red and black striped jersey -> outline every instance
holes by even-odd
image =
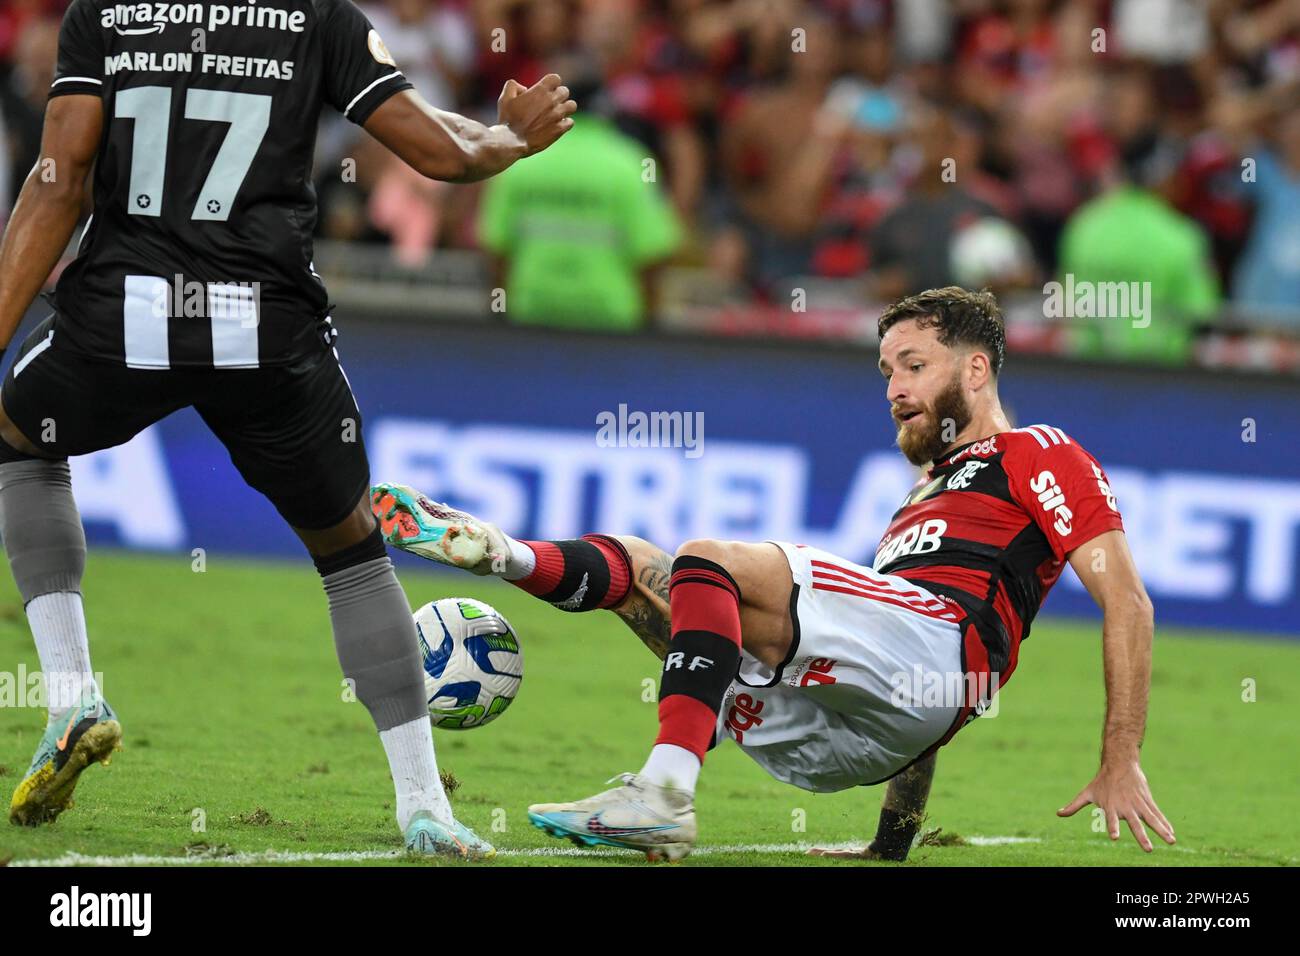
[[[959,604],[973,621],[980,641],[967,641],[967,670],[997,675],[996,687],[1004,683],[1016,667],[1019,646],[1046,596],[1062,572],[1067,555],[1100,534],[1123,527],[1114,494],[1097,460],[1059,429],[1049,425],[1033,425],[974,441],[951,450],[923,474],[893,518],[877,549],[873,568],[911,580]]]

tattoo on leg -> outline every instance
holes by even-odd
[[[662,661],[666,656],[671,638],[671,625],[669,607],[669,587],[672,559],[664,552],[658,551],[648,563],[638,566],[633,584],[635,593],[630,601],[616,612],[651,651]]]

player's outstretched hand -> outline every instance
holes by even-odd
[[[525,89],[521,84],[512,79],[506,82],[498,102],[499,122],[515,133],[526,146],[528,156],[548,147],[573,126],[572,114],[576,111],[577,105],[569,96],[569,88],[563,85],[559,76],[552,73],[545,76],[532,86]]]
[[[1063,817],[1071,816],[1081,808],[1091,803],[1102,809],[1106,815],[1108,833],[1113,842],[1120,838],[1120,819],[1125,820],[1137,841],[1144,851],[1151,852],[1154,848],[1143,824],[1149,825],[1167,844],[1172,845],[1176,842],[1173,828],[1155,803],[1144,775],[1136,761],[1119,763],[1103,764],[1095,778],[1066,806],[1057,810],[1057,815]]]

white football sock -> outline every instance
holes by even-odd
[[[671,744],[656,744],[640,774],[655,784],[675,789],[694,792],[702,764],[698,757],[687,749]]]
[[[501,576],[506,580],[520,580],[528,576],[536,569],[536,554],[529,546],[518,541],[503,533],[510,548],[510,553],[506,569]]]
[[[66,714],[73,705],[81,702],[83,694],[96,694],[99,690],[92,675],[82,596],[78,592],[62,591],[37,596],[28,603],[25,610],[35,642],[44,678],[49,719],[53,721]]]
[[[440,779],[433,747],[430,720],[426,717],[421,717],[379,733],[388,758],[397,798],[396,816],[400,828],[404,833],[411,818],[417,811],[426,810],[439,822],[449,825],[453,822],[453,813]]]

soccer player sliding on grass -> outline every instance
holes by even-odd
[[[1012,430],[996,391],[1006,337],[994,296],[951,287],[924,292],[894,304],[880,317],[880,366],[901,452],[925,471],[893,517],[868,568],[813,547],[783,542],[687,541],[672,557],[639,538],[596,535],[565,541],[514,541],[494,526],[395,484],[372,488],[372,506],[393,546],[481,574],[495,573],[565,611],[612,609],[663,659],[657,738],[640,773],[622,775],[620,786],[578,802],[530,806],[532,822],[555,836],[642,850],[651,858],[681,859],[697,840],[693,795],[705,753],[726,734],[775,778],[810,791],[833,791],[890,780],[876,840],[866,850],[836,855],[902,858],[919,824],[938,749],[984,709],[1017,667],[1019,650],[1046,595],[1069,562],[1103,612],[1102,639],[1107,701],[1099,771],[1059,814],[1067,817],[1091,802],[1104,810],[1112,840],[1125,820],[1143,849],[1153,849],[1145,825],[1172,845],[1175,832],[1155,803],[1139,764],[1149,689],[1154,613],[1129,551],[1114,495],[1098,462],[1060,429],[1044,424]]]

